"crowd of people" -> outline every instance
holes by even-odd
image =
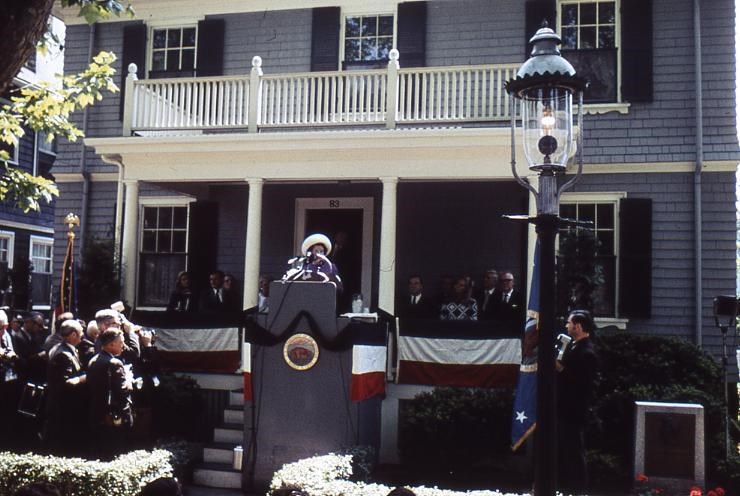
[[[119,301],[109,308],[99,310],[89,323],[79,320],[70,312],[63,313],[55,319],[52,332],[48,331],[42,314],[34,313],[9,319],[5,310],[0,310],[0,379],[0,450],[33,447],[47,453],[64,456],[93,456],[97,458],[111,458],[129,448],[134,424],[134,404],[142,410],[151,404],[152,391],[158,384],[158,369],[154,333],[130,322],[123,313],[123,305]]]
[[[426,291],[421,274],[412,274],[408,279],[407,292],[398,299],[396,306],[396,314],[402,318],[456,320],[492,320],[515,323],[523,323],[526,311],[523,293],[516,289],[513,272],[490,269],[484,272],[480,286],[477,288],[474,279],[469,276],[442,276],[438,292]]]
[[[195,287],[192,275],[187,271],[179,272],[175,282],[175,288],[170,296],[167,308],[167,312],[202,312],[209,313],[241,311],[241,301],[234,276],[219,270],[215,270],[209,274],[208,286],[199,291]]]

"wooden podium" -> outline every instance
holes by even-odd
[[[336,290],[333,284],[312,282],[272,282],[270,288],[270,313],[256,315],[247,334],[251,350],[252,401],[245,402],[245,455],[243,475],[246,486],[261,489],[268,485],[274,472],[286,463],[359,445],[380,446],[380,397],[356,403],[350,400],[350,383],[352,375],[352,347],[350,319],[336,317]]]

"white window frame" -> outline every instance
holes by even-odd
[[[620,218],[620,200],[627,197],[627,192],[566,192],[561,195],[560,201],[560,205],[569,204],[610,204],[614,205],[614,233],[615,275],[615,304],[614,317],[596,317],[595,320],[598,326],[615,326],[620,329],[625,329],[629,319],[620,317],[619,312],[620,299],[619,295],[620,291],[620,271],[621,257],[619,252],[620,240],[619,220]],[[559,247],[559,240],[555,245]]]
[[[345,43],[346,21],[346,17],[367,16],[393,16],[393,25],[392,48],[395,49],[397,45],[398,23],[397,2],[377,1],[373,2],[369,2],[362,8],[354,8],[348,9],[342,8],[340,28],[339,65],[338,69],[342,70],[342,65],[345,61]],[[404,54],[400,54],[402,58]]]
[[[185,260],[185,267],[187,267],[188,260],[190,216],[190,204],[196,201],[195,198],[187,196],[173,196],[143,197],[139,196],[139,205],[137,234],[138,238],[135,264],[137,269],[136,273],[135,292],[137,300],[139,296],[139,288],[140,258],[143,248],[144,212],[145,207],[187,207],[186,221]],[[136,306],[142,310],[161,310],[167,308],[164,306]]]
[[[53,274],[53,250],[54,240],[53,238],[31,235],[29,245],[29,259],[33,265],[33,269],[32,273],[37,274]],[[41,271],[37,270],[37,264],[34,263],[34,259],[33,248],[37,245],[50,246],[49,268],[49,272]]]
[[[588,114],[599,114],[614,111],[624,114],[628,113],[629,103],[622,103],[621,84],[622,65],[621,48],[621,0],[557,0],[556,16],[557,32],[562,38],[562,25],[561,6],[564,4],[598,3],[608,1],[613,1],[615,5],[615,21],[614,25],[615,47],[617,51],[616,102],[587,104],[584,105],[584,112]]]
[[[7,265],[8,269],[13,269],[14,255],[15,233],[11,231],[0,230],[0,239],[4,239],[8,240],[7,257],[8,255]]]
[[[147,50],[146,59],[147,69],[145,73],[148,75],[153,69],[153,55],[154,49],[153,47],[154,31],[164,29],[181,29],[195,28],[194,61],[193,71],[196,71],[198,66],[198,44],[199,40],[198,21],[203,19],[188,19],[186,20],[173,20],[166,22],[150,23],[147,27]],[[182,37],[181,39],[180,55],[182,51]]]

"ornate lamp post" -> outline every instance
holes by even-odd
[[[724,401],[726,413],[725,424],[725,430],[726,460],[730,456],[732,448],[730,443],[729,424],[732,418],[729,407],[728,388],[728,365],[727,334],[729,329],[732,329],[732,334],[735,335],[736,329],[739,302],[737,297],[730,295],[719,295],[714,298],[713,303],[713,310],[716,326],[720,329],[722,336],[722,341],[723,355],[722,353]]]
[[[582,171],[582,122],[583,92],[588,83],[576,76],[574,67],[561,56],[558,47],[562,40],[545,22],[530,41],[533,45],[531,56],[519,69],[516,77],[505,84],[510,96],[512,173],[517,182],[531,192],[536,199],[537,216],[529,221],[535,224],[540,248],[539,272],[540,284],[539,334],[537,384],[537,429],[535,435],[535,495],[555,495],[557,462],[555,372],[555,241],[559,223],[559,195],[578,180]],[[516,101],[520,101],[522,121],[524,153],[530,169],[539,174],[539,190],[519,175],[516,169]],[[558,187],[558,176],[565,172],[567,163],[574,151],[577,155],[577,175]],[[578,105],[577,122],[578,126],[577,143],[574,143],[573,114],[573,98],[575,94]]]

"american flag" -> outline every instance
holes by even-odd
[[[535,247],[534,262],[530,287],[527,317],[524,330],[522,360],[520,368],[512,415],[511,442],[512,450],[516,451],[536,429],[537,387],[537,356],[539,304],[539,271],[538,267],[539,255],[539,241]]]

